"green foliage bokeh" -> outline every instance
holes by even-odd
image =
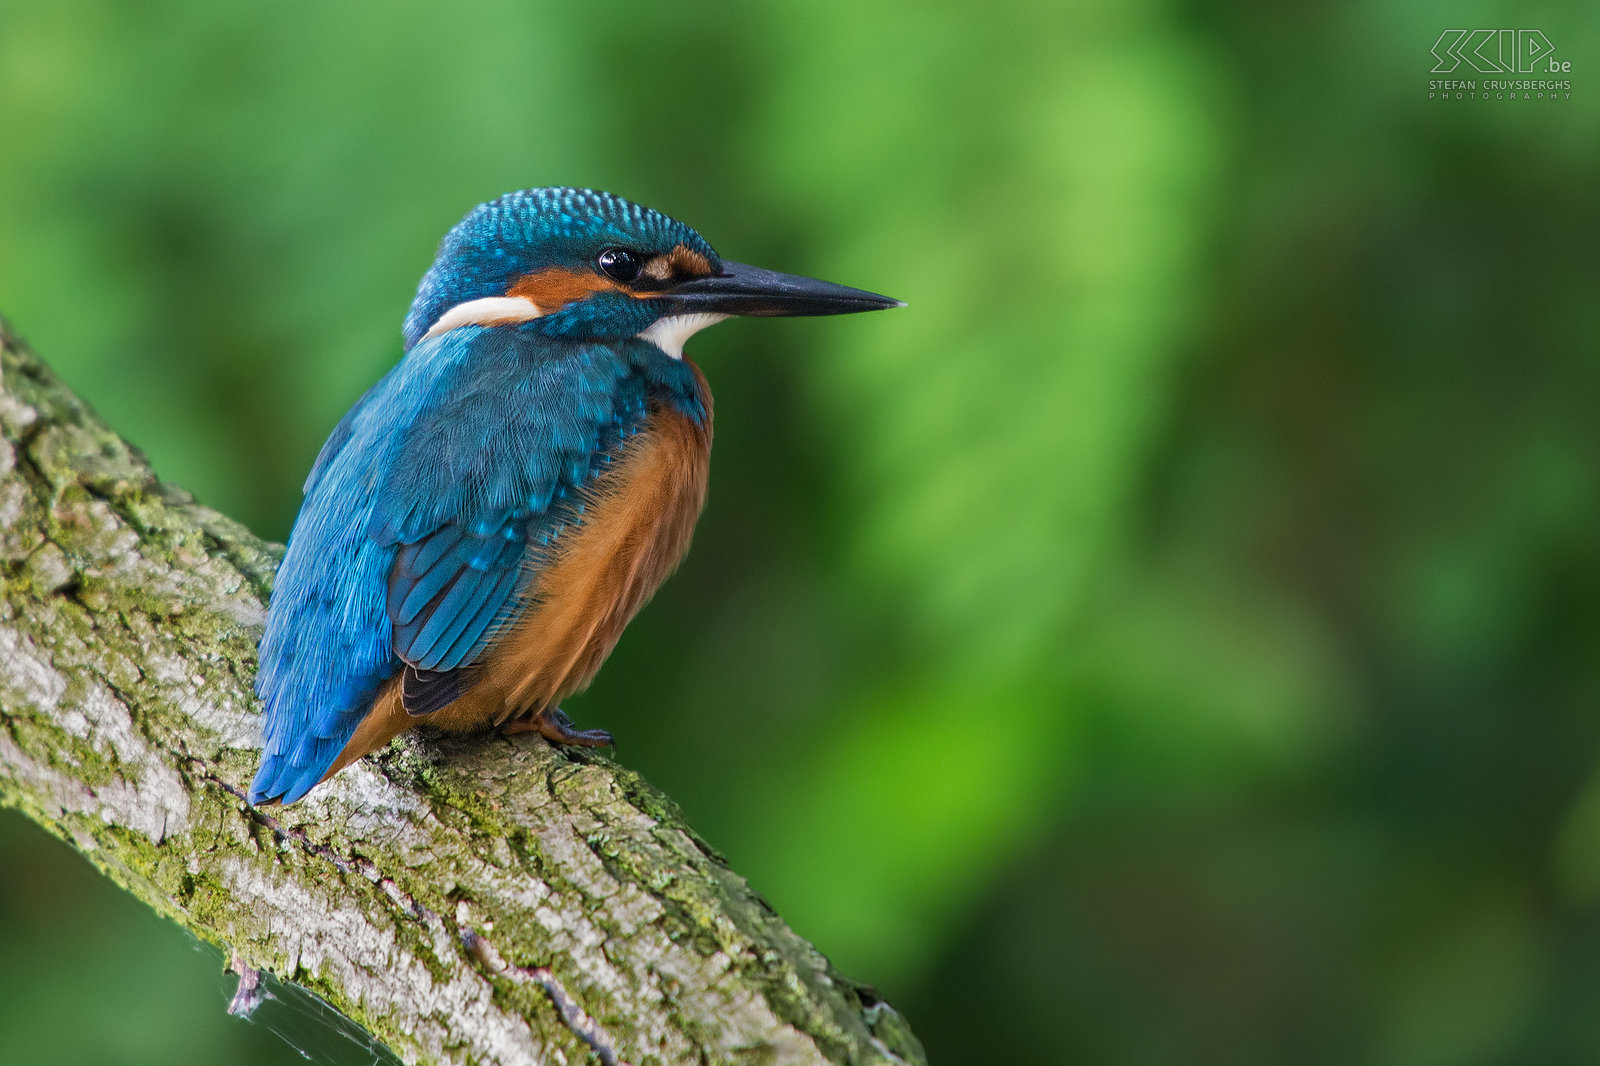
[[[1473,1063],[1591,1061],[1600,1054],[1600,721],[1600,493],[1597,482],[1600,112],[1590,69],[1600,22],[1552,7],[1537,22],[1577,71],[1570,101],[1428,101],[1429,46],[1460,14],[1440,5],[1053,2],[743,5],[94,2],[0,3],[0,311],[167,477],[275,539],[288,535],[303,474],[336,417],[399,355],[398,322],[438,237],[472,204],[512,188],[554,183],[603,187],[684,218],[731,258],[860,285],[908,300],[908,310],[836,321],[728,323],[692,343],[718,398],[712,498],[689,562],[633,627],[573,717],[619,734],[619,757],[664,787],[805,936],[904,1010],[938,1062]],[[126,976],[177,965],[173,951],[50,843],[14,827],[0,840],[0,1033],[31,1062],[176,1062],[199,1046],[265,1063],[293,1055],[220,1020],[220,993],[206,974],[154,989]],[[1473,21],[1518,26],[1526,18],[1489,4]],[[123,1007],[86,1014],[76,986]],[[9,932],[55,916],[50,939]]]

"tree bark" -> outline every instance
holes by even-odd
[[[0,802],[14,806],[83,853],[124,888],[236,960],[312,989],[410,1062],[478,1064],[567,1063],[925,1063],[921,1048],[901,1018],[867,987],[842,977],[688,826],[673,803],[634,773],[599,756],[555,751],[538,738],[407,739],[345,771],[293,808],[255,809],[242,799],[259,754],[258,708],[251,689],[265,604],[281,549],[155,478],[143,457],[108,429],[0,324]]]

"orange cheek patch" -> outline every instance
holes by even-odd
[[[612,280],[591,272],[577,272],[561,268],[552,268],[525,275],[518,279],[507,292],[508,296],[526,299],[532,302],[544,313],[548,314],[599,291],[627,291]]]
[[[564,268],[550,268],[519,277],[506,293],[508,297],[525,299],[536,305],[541,314],[549,314],[573,302],[602,291],[616,291],[637,299],[655,299],[656,293],[634,291],[627,286],[593,271],[575,271]],[[656,256],[645,263],[642,274],[661,282],[684,278],[709,276],[714,272],[707,257],[682,245],[676,245],[670,253]]]

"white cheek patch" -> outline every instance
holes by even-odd
[[[688,339],[701,330],[727,319],[729,315],[717,313],[694,313],[664,317],[637,335],[638,339],[653,343],[669,356],[675,359],[682,359],[684,346]]]
[[[477,299],[453,306],[438,319],[424,336],[430,338],[467,325],[490,325],[530,320],[541,316],[543,312],[530,300],[520,297],[501,296]]]

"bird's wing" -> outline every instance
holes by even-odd
[[[582,508],[580,489],[607,463],[646,415],[646,384],[627,354],[601,345],[559,358],[541,358],[538,347],[513,345],[514,358],[484,357],[411,427],[378,494],[367,533],[378,544],[397,548],[388,578],[386,604],[395,654],[408,666],[402,696],[406,708],[417,715],[440,709],[462,692],[462,669],[473,664],[522,602],[520,594],[565,528],[577,520]]]
[[[514,331],[467,326],[422,342],[347,415],[323,449],[273,591],[257,684],[265,709],[263,762],[251,789],[251,800],[296,800],[314,786],[354,733],[382,683],[410,665],[421,693],[436,701],[449,692],[452,672],[472,662],[516,601],[516,593],[538,556],[526,547],[555,537],[577,508],[577,491],[644,416],[651,371],[640,372],[638,345],[555,348]]]

